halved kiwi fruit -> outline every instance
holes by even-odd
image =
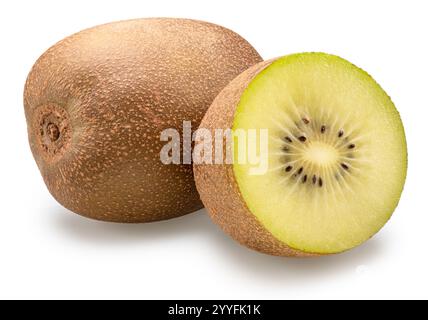
[[[261,61],[261,57],[249,43],[237,34],[223,27],[206,22],[184,19],[155,18],[124,21],[107,24],[85,30],[64,39],[45,52],[34,65],[26,82],[24,100],[31,149],[49,191],[66,208],[90,218],[119,222],[145,222],[171,218],[192,212],[202,207],[194,182],[191,164],[166,165],[161,162],[160,152],[165,143],[160,140],[162,130],[173,128],[182,133],[183,121],[190,121],[194,128],[198,126],[205,112],[216,96],[231,80],[249,67]]]
[[[405,135],[400,117],[390,98],[367,73],[342,58],[322,53],[302,53],[260,63],[241,74],[226,87],[215,100],[202,121],[201,127],[211,129],[268,129],[268,170],[263,174],[251,174],[252,163],[238,163],[218,165],[194,164],[196,184],[202,200],[211,216],[227,233],[246,246],[272,255],[299,256],[339,253],[359,245],[374,235],[387,222],[398,203],[406,177],[407,156]]]

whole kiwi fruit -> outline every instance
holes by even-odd
[[[24,95],[24,103],[31,149],[49,191],[60,204],[77,213],[94,219],[118,222],[147,222],[177,217],[194,211],[202,207],[194,182],[191,165],[166,165],[161,162],[159,154],[165,142],[160,141],[160,133],[166,128],[175,128],[181,133],[184,121],[191,121],[193,128],[198,126],[205,112],[218,93],[236,76],[251,66],[261,61],[261,57],[249,43],[231,30],[206,22],[185,19],[153,18],[116,22],[87,29],[64,39],[46,51],[36,62],[27,78]]]

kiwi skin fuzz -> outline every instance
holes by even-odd
[[[64,39],[45,52],[34,65],[27,79],[24,94],[24,104],[31,150],[50,193],[65,207],[84,216],[100,220],[118,222],[147,222],[172,218],[198,210],[202,205],[194,183],[192,165],[165,165],[161,163],[159,152],[166,142],[160,141],[160,133],[167,128],[181,130],[183,121],[191,121],[194,128],[198,126],[205,112],[217,94],[236,76],[262,59],[252,46],[240,36],[225,28],[206,22],[184,19],[154,18],[116,22],[88,29]]]
[[[276,239],[255,217],[247,207],[242,197],[234,175],[232,164],[220,164],[216,165],[202,164],[194,164],[194,172],[196,184],[202,200],[212,220],[223,229],[223,231],[241,244],[257,251],[271,255],[295,257],[307,257],[318,256],[317,254],[307,253],[290,247]],[[231,129],[233,124],[236,109],[242,94],[254,77],[277,59],[272,59],[257,64],[241,74],[230,83],[216,98],[201,122],[200,127],[210,130],[214,137],[214,129]]]

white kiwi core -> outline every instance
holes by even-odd
[[[309,145],[303,153],[303,158],[309,163],[315,166],[323,167],[324,166],[328,166],[333,164],[338,161],[339,157],[339,152],[335,148],[328,144],[321,142],[315,141]]]

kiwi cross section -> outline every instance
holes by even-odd
[[[407,150],[404,130],[399,114],[389,96],[368,73],[340,57],[323,53],[299,53],[260,63],[241,74],[220,93],[207,112],[200,126],[211,130],[227,127],[233,130],[268,130],[267,171],[261,174],[252,174],[253,164],[248,163],[214,166],[194,164],[196,184],[202,200],[213,220],[234,239],[250,248],[269,254],[287,256],[307,256],[339,253],[355,247],[369,239],[381,229],[390,218],[399,201],[405,180],[407,168]]]

